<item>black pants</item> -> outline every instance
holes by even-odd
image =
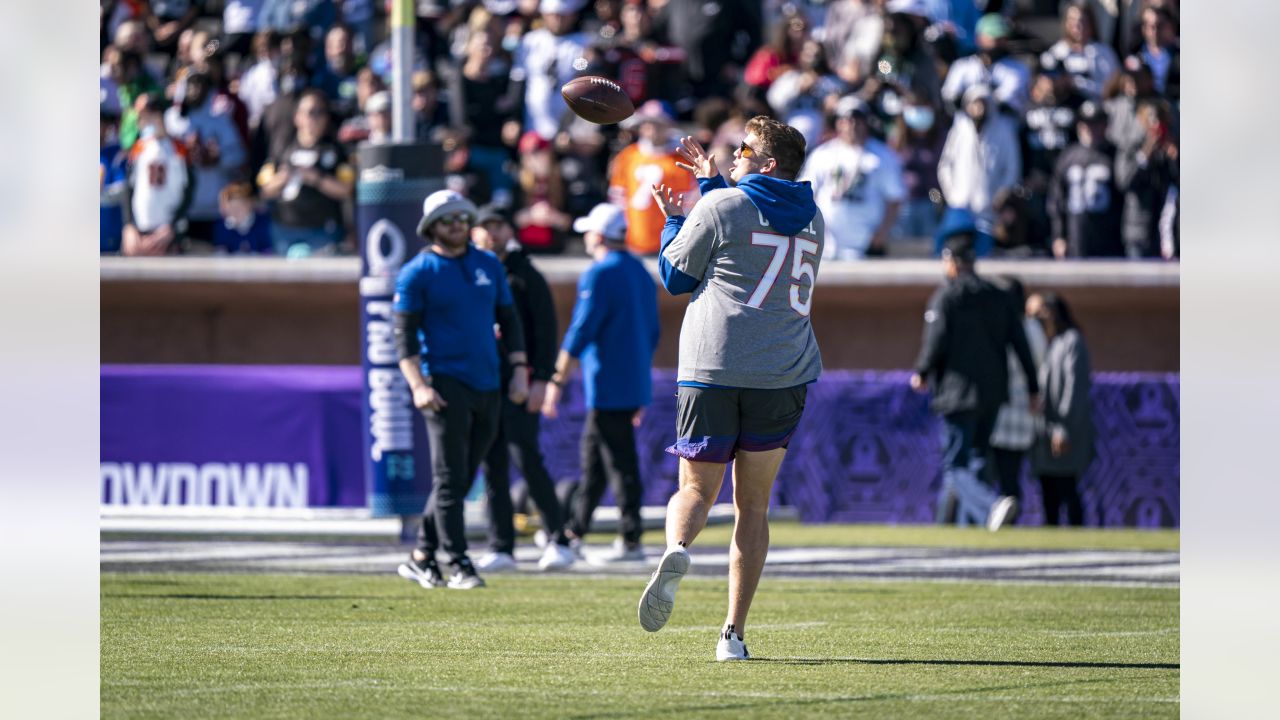
[[[1013,496],[1021,501],[1021,495],[1019,482],[1026,452],[1022,450],[1012,450],[993,446],[991,450],[994,466],[998,480],[998,489],[1001,495]]]
[[[570,529],[579,539],[589,532],[593,513],[598,506],[608,483],[612,485],[621,513],[621,527],[623,540],[629,544],[639,542],[643,531],[640,514],[642,491],[632,418],[637,410],[604,410],[590,409],[587,415],[581,445],[582,484],[570,522]]]
[[[567,540],[564,534],[564,517],[554,483],[546,468],[539,441],[540,414],[528,412],[525,406],[512,404],[504,395],[502,399],[502,419],[497,436],[484,461],[484,467],[489,514],[489,535],[490,549],[495,552],[512,553],[514,548],[513,504],[510,489],[510,467],[512,460],[525,480],[529,496],[533,501],[542,517],[545,529],[554,542],[564,544]]]
[[[425,411],[431,457],[433,484],[424,514],[418,547],[431,558],[441,544],[453,563],[458,564],[467,557],[467,543],[465,534],[464,501],[481,462],[488,452],[498,431],[500,416],[499,391],[479,392],[451,377],[434,375],[433,386],[447,404],[441,411]]]
[[[1039,479],[1041,485],[1045,519],[1045,524],[1055,526],[1060,525],[1060,509],[1065,503],[1069,526],[1083,526],[1083,510],[1080,496],[1078,492],[1076,476],[1041,475]]]

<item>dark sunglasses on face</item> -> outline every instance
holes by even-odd
[[[443,225],[450,226],[461,223],[462,224],[470,224],[470,217],[464,214],[456,214],[454,215],[444,216],[435,221]]]

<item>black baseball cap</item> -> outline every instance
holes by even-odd
[[[492,221],[499,220],[509,225],[513,224],[511,215],[509,209],[504,206],[494,203],[490,203],[479,207],[475,223],[477,226]]]

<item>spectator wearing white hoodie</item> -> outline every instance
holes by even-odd
[[[967,209],[976,216],[980,228],[994,219],[992,204],[998,192],[1019,182],[1022,170],[1017,124],[1004,114],[994,111],[990,89],[984,85],[974,85],[964,93],[962,103],[963,112],[956,116],[944,146],[938,167],[939,184],[948,207]]]

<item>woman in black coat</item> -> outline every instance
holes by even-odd
[[[1039,383],[1043,401],[1043,412],[1036,422],[1036,435],[1032,455],[1032,470],[1041,483],[1046,525],[1060,525],[1060,507],[1066,506],[1069,526],[1083,526],[1083,511],[1077,483],[1095,457],[1095,428],[1092,416],[1091,389],[1091,366],[1089,352],[1065,301],[1055,293],[1046,292],[1030,296],[1027,302],[1026,313],[1041,323],[1048,341],[1044,362],[1039,371]]]

